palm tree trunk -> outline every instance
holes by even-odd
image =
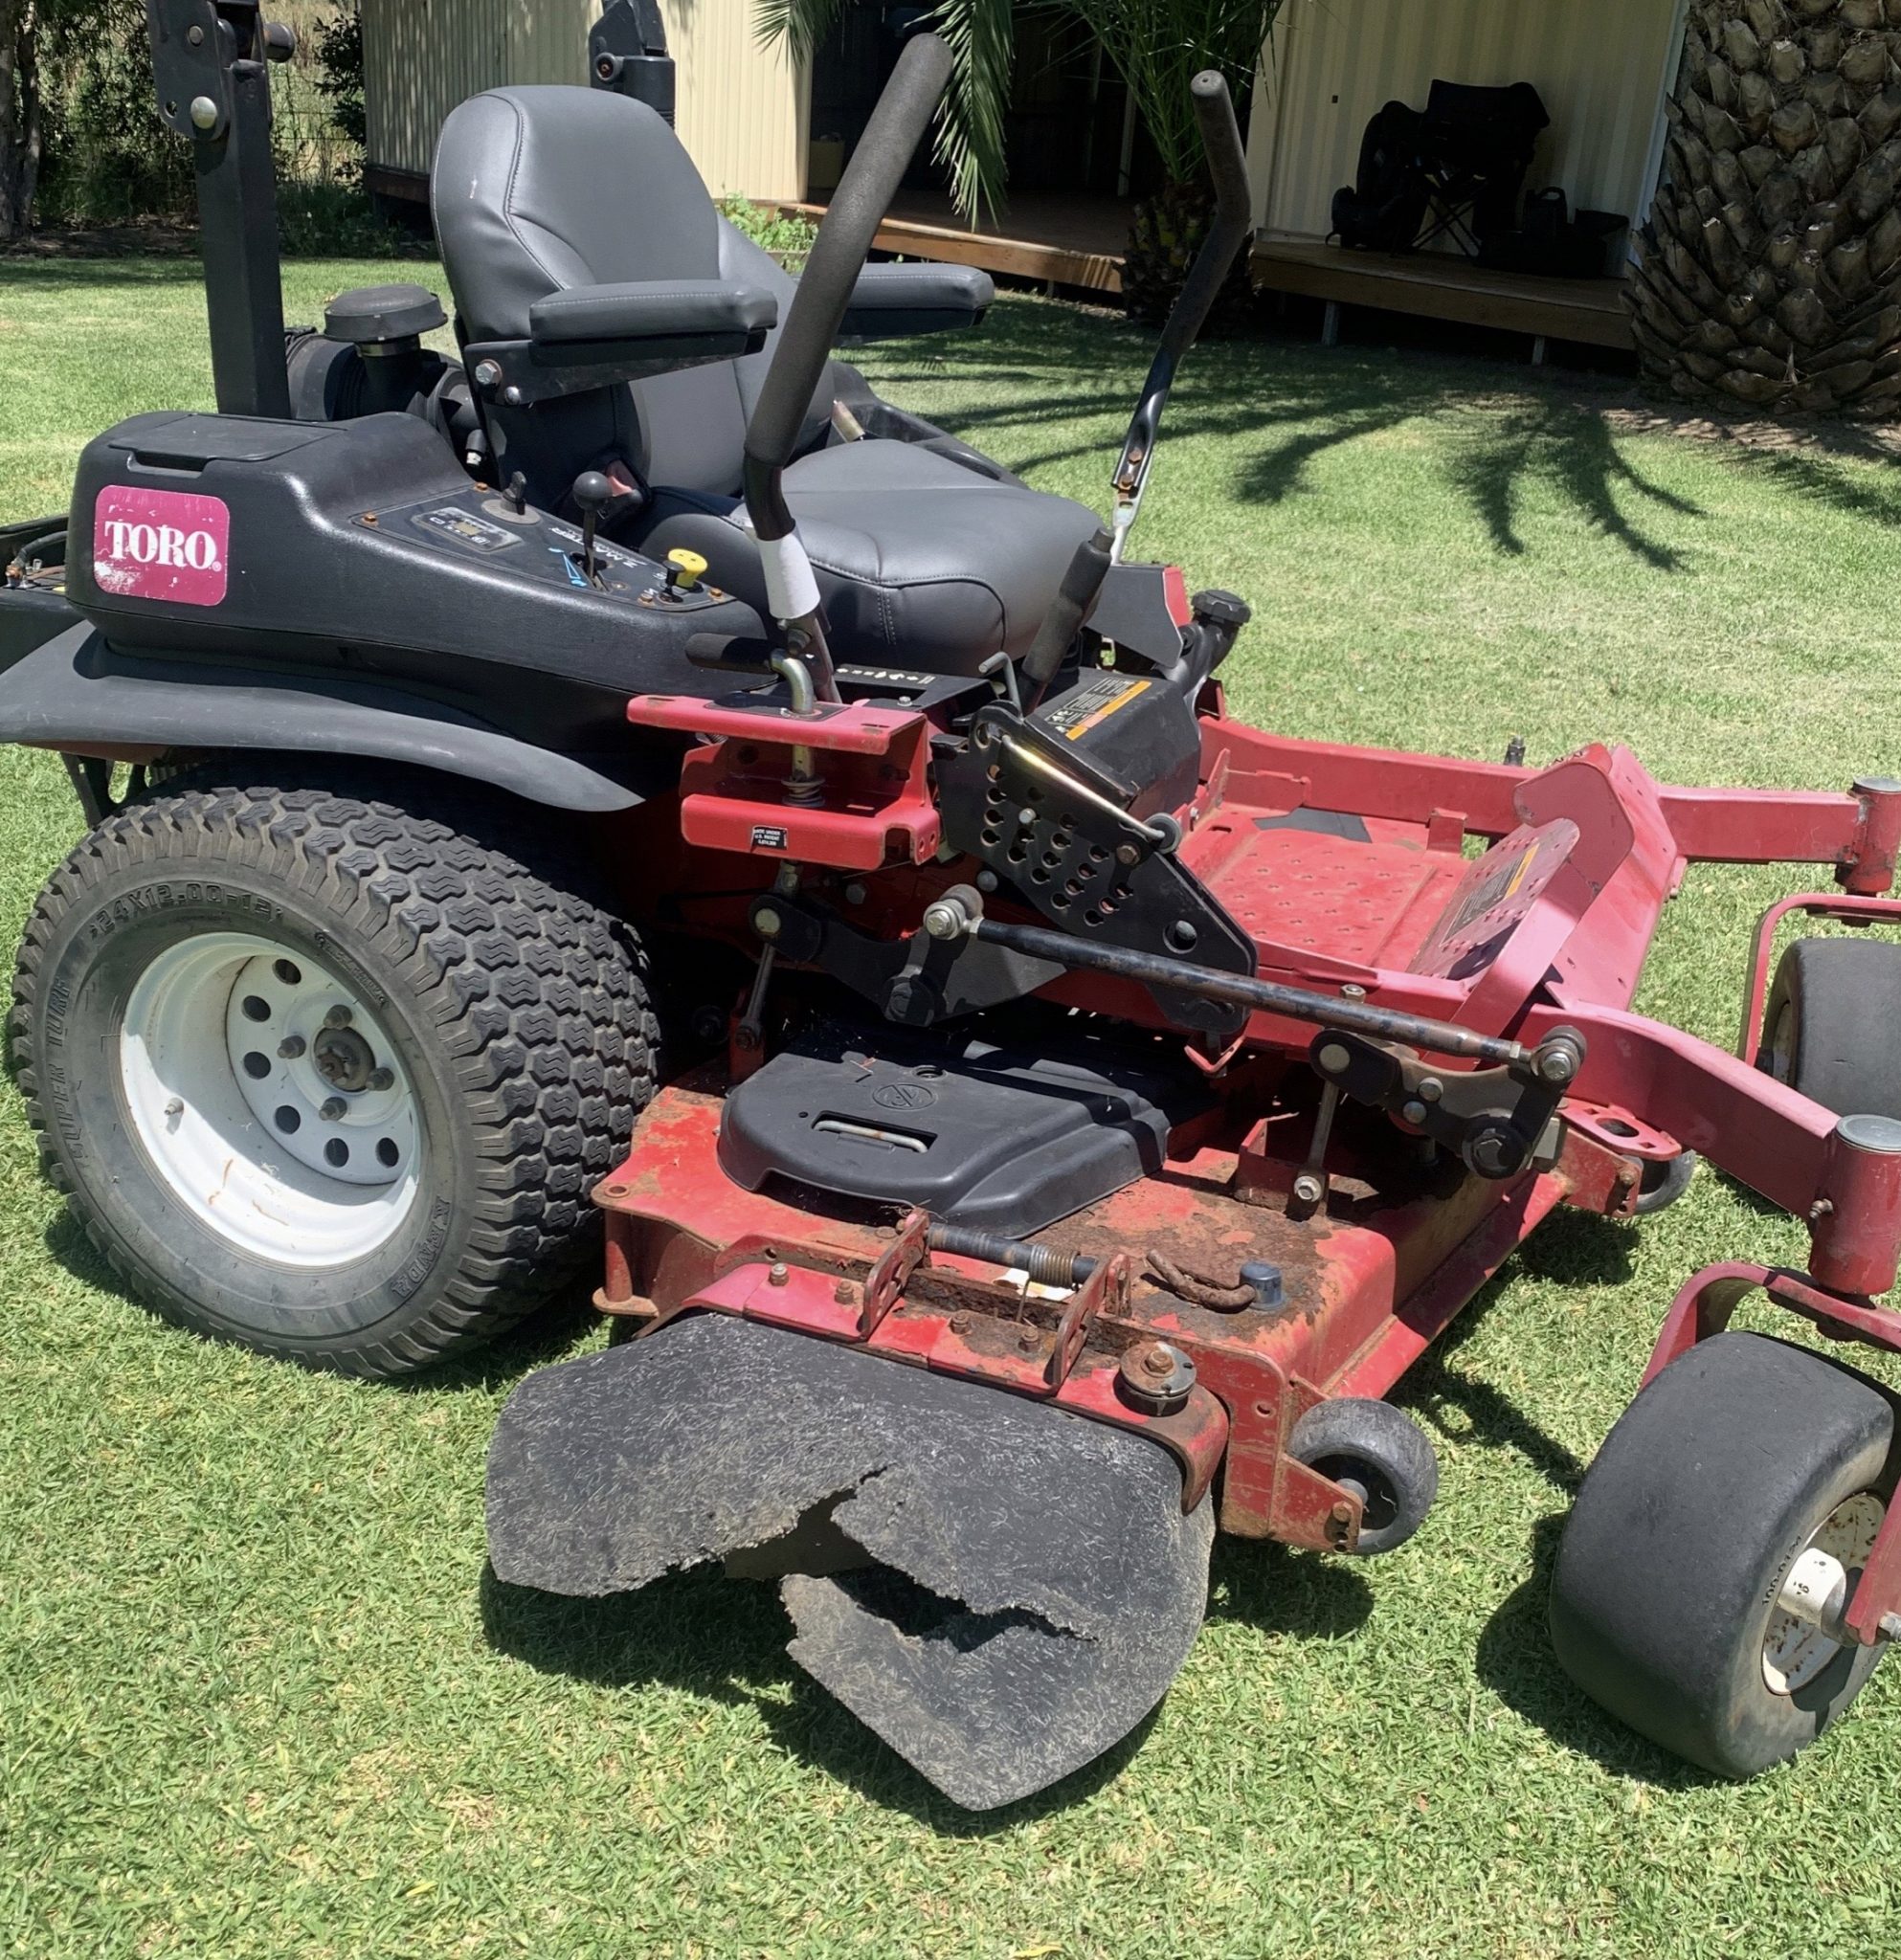
[[[1692,0],[1669,118],[1665,177],[1641,237],[1641,258],[1629,286],[1635,334],[1645,373],[1685,399],[1780,412],[1893,413],[1901,388],[1901,0]]]

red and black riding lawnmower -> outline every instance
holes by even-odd
[[[153,0],[160,101],[198,148],[221,413],[141,415],[87,449],[69,520],[15,529],[0,612],[0,736],[62,752],[94,828],[47,885],[20,952],[13,1038],[50,1169],[118,1270],[163,1313],[271,1351],[374,1375],[422,1365],[518,1319],[606,1251],[598,1302],[624,1339],[526,1380],[505,1409],[489,1461],[490,1548],[503,1580],[600,1595],[707,1558],[781,1585],[798,1661],[958,1803],[987,1808],[1038,1790],[1123,1737],[1162,1696],[1198,1629],[1215,1530],[1347,1556],[1389,1550],[1426,1522],[1438,1476],[1430,1442],[1383,1397],[1554,1206],[1625,1216],[1668,1203],[1702,1153],[1808,1225],[1806,1271],[1723,1264],[1683,1285],[1636,1397],[1586,1477],[1555,1567],[1552,1624],[1561,1660],[1608,1709],[1702,1766],[1745,1775],[1809,1742],[1853,1696],[1901,1620],[1894,1397],[1834,1352],[1901,1345],[1887,1291],[1901,1243],[1901,952],[1859,941],[1800,941],[1766,990],[1767,949],[1786,910],[1891,920],[1901,782],[1869,776],[1843,794],[1678,788],[1597,745],[1542,770],[1286,740],[1229,720],[1217,676],[1248,609],[1126,555],[1172,377],[1247,229],[1241,147],[1224,88],[1196,84],[1220,202],[1116,466],[1107,525],[881,399],[827,351],[839,339],[972,323],[990,299],[981,274],[863,261],[948,69],[934,39],[908,45],[796,285],[722,223],[668,125],[671,76],[653,6],[619,0],[595,32],[594,89],[503,89],[464,104],[443,131],[435,212],[463,359],[424,351],[442,311],[419,287],[347,295],[285,348],[271,246],[268,61],[287,45],[249,0]],[[1737,1057],[1629,1011],[1659,913],[1691,861],[1825,864],[1844,895],[1797,897],[1763,921]],[[1725,1329],[1752,1290],[1802,1320],[1827,1349]]]

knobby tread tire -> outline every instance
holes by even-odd
[[[559,820],[424,777],[325,764],[323,787],[253,787],[257,763],[224,764],[176,776],[105,819],[52,874],[25,928],[15,976],[11,1032],[17,1077],[48,1174],[103,1258],[162,1316],[204,1330],[207,1317],[139,1258],[70,1169],[41,1091],[33,1039],[47,952],[71,914],[94,902],[107,877],[139,866],[208,877],[239,865],[286,887],[335,925],[338,945],[374,947],[410,984],[402,1011],[444,1051],[475,1145],[471,1223],[414,1315],[316,1349],[257,1338],[252,1344],[362,1375],[405,1373],[495,1337],[572,1282],[597,1239],[591,1189],[624,1154],[635,1116],[652,1092],[658,1034],[638,936],[597,904],[526,868],[554,855],[527,831]],[[408,808],[377,797],[394,784]]]

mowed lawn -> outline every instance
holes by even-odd
[[[1015,1811],[973,1821],[939,1800],[791,1665],[771,1592],[691,1574],[606,1608],[537,1603],[484,1585],[481,1472],[496,1411],[526,1369],[603,1339],[583,1312],[414,1385],[375,1386],[308,1375],[160,1327],[110,1282],[41,1180],[16,1102],[0,1092],[0,1950],[20,1955],[707,1954],[1605,1956],[1893,1950],[1901,1672],[1890,1667],[1823,1747],[1746,1788],[1695,1776],[1599,1716],[1557,1672],[1543,1629],[1544,1575],[1571,1490],[1629,1393],[1671,1290],[1702,1262],[1733,1256],[1800,1257],[1800,1236],[1706,1171],[1677,1210],[1641,1226],[1562,1217],[1512,1266],[1404,1391],[1442,1455],[1442,1502],[1409,1548],[1363,1566],[1224,1544],[1205,1632],[1158,1716],[1110,1760]],[[1515,734],[1543,761],[1590,736],[1631,743],[1661,776],[1831,787],[1896,764],[1901,481],[1881,459],[1630,432],[1620,384],[1413,352],[1263,343],[1205,348],[1185,368],[1140,540],[1256,608],[1228,679],[1240,712],[1290,732],[1495,758]],[[211,401],[194,267],[2,262],[0,279],[0,518],[58,510],[82,439],[122,414]],[[1149,342],[1119,323],[1012,298],[977,336],[872,352],[873,376],[1046,486],[1099,502]],[[1698,872],[1667,917],[1642,1004],[1729,1042],[1751,918],[1808,873]],[[80,822],[53,758],[0,750],[0,908],[7,941]],[[292,266],[292,315],[390,267]]]

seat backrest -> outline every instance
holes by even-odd
[[[550,293],[583,285],[677,278],[720,278],[776,291],[783,319],[794,283],[772,258],[722,219],[692,160],[663,119],[648,106],[609,91],[555,85],[502,88],[474,97],[453,111],[438,140],[432,203],[438,243],[465,343],[529,338],[528,309]],[[772,350],[771,340],[763,353],[646,379],[527,412],[546,425],[533,448],[546,454],[551,434],[577,472],[617,448],[649,482],[734,495],[739,489],[745,428]],[[829,374],[815,399],[808,434],[820,431],[834,391]]]

